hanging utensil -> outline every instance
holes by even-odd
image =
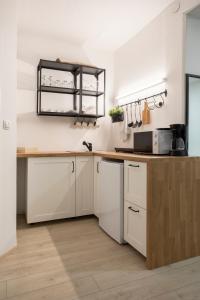
[[[131,130],[128,126],[128,107],[126,104],[126,111],[124,120],[123,124],[124,126],[122,132],[122,138],[124,142],[128,140],[130,136],[131,132]]]
[[[132,102],[130,108],[131,112],[131,115],[130,113],[131,117],[131,120],[130,121],[132,122],[128,123],[128,127],[132,127],[133,125],[133,119],[132,106]]]
[[[133,122],[133,126],[131,127],[136,128],[138,126],[137,115],[136,108],[137,104],[136,102],[134,106],[136,107],[134,107],[135,111],[134,109],[135,118],[135,122]]]
[[[150,111],[147,101],[147,99],[144,104],[144,108],[142,112],[142,123],[145,125],[150,124]]]
[[[140,121],[138,123],[138,127],[141,127],[142,126],[142,122],[141,109],[141,103],[142,102],[138,101],[139,111],[139,115]]]

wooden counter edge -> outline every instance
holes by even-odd
[[[148,183],[147,198],[147,259],[146,264],[148,269],[152,269],[167,265],[200,255],[200,237],[199,233],[200,223],[200,204],[199,200],[200,188],[200,157],[190,157],[186,159],[184,157],[175,160],[169,159],[162,162],[162,168],[159,161],[154,160],[149,163],[147,171],[148,175],[147,179]]]
[[[25,152],[17,153],[17,158],[41,157],[60,157],[81,156],[99,156],[104,158],[120,160],[128,160],[133,161],[148,162],[153,160],[157,160],[176,159],[184,159],[181,157],[159,156],[141,155],[140,155],[124,153],[109,151],[95,151],[91,152],[87,151],[34,151],[32,152]],[[183,157],[186,159],[187,159],[187,157]]]

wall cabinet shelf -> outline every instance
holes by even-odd
[[[41,92],[56,93],[71,94],[76,94],[77,92],[77,90],[70,88],[55,87],[51,86],[41,86],[39,90]]]
[[[75,117],[98,118],[105,116],[105,79],[106,73],[105,69],[75,64],[54,61],[40,60],[37,70],[37,114],[45,116],[58,116]],[[49,94],[57,94],[57,97],[53,96]],[[58,101],[59,94],[62,96]]]

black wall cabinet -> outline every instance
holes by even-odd
[[[105,69],[82,65],[46,60],[40,60],[37,70],[37,114],[45,116],[57,116],[76,117],[97,118],[105,116],[105,91],[106,73]],[[69,95],[64,97],[64,109],[66,104],[66,109],[59,110],[53,109],[43,109],[43,101],[44,95],[47,103],[49,93]],[[85,107],[89,101],[90,108],[92,108],[92,112],[88,112]],[[59,79],[55,80],[55,71],[58,78],[62,75],[62,80]],[[53,99],[51,94],[51,101],[55,99],[55,103],[58,97],[53,97]],[[54,81],[52,78],[51,73],[53,74],[54,71]],[[69,101],[71,106],[69,110]]]

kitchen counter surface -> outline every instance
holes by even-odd
[[[121,160],[130,160],[143,162],[147,162],[152,160],[181,159],[186,159],[189,157],[181,157],[161,156],[145,155],[141,155],[125,153],[108,151],[95,151],[91,152],[87,151],[29,151],[31,152],[26,151],[26,152],[17,153],[17,157],[19,158],[40,157],[60,157],[81,156],[100,156],[104,158],[116,159]]]
[[[17,152],[17,157],[20,158],[38,157],[62,157],[79,156],[90,156],[94,154],[88,151],[26,151],[24,152]]]

